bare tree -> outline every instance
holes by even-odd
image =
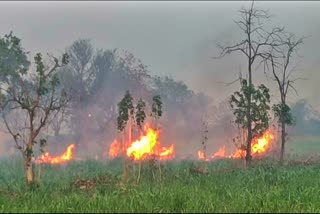
[[[257,59],[262,57],[264,53],[267,48],[272,47],[276,50],[278,46],[281,46],[281,42],[279,42],[279,35],[283,32],[283,28],[276,27],[268,31],[265,26],[264,21],[269,20],[270,16],[268,13],[268,11],[254,8],[254,2],[252,2],[250,9],[242,8],[240,11],[241,16],[240,20],[235,22],[240,29],[244,36],[242,40],[234,45],[217,45],[222,49],[220,57],[230,54],[234,52],[239,52],[246,57],[247,63],[248,85],[249,89],[247,94],[245,98],[247,103],[246,114],[247,141],[246,154],[246,161],[247,167],[250,163],[252,158],[251,153],[251,142],[253,138],[252,131],[253,121],[252,123],[251,105],[252,97],[253,79],[253,67],[257,60]]]
[[[284,159],[285,145],[287,133],[286,132],[286,125],[290,126],[294,124],[294,118],[290,108],[287,104],[287,95],[290,88],[297,93],[296,89],[294,88],[293,84],[297,79],[292,79],[292,74],[294,67],[289,70],[291,60],[294,54],[297,50],[299,46],[303,44],[303,38],[295,39],[294,35],[282,34],[286,37],[282,39],[283,45],[280,50],[275,51],[272,47],[269,53],[265,53],[263,61],[266,69],[271,71],[274,78],[278,86],[280,97],[280,103],[274,104],[272,108],[274,112],[279,124],[281,127],[281,140],[280,161],[281,165]]]
[[[36,67],[35,71],[29,68],[29,63],[21,63],[21,60],[27,62],[25,53],[20,45],[20,40],[11,34],[4,39],[5,46],[2,46],[1,52],[7,51],[13,59],[21,59],[17,62],[12,62],[14,66],[10,67],[0,66],[6,73],[6,77],[2,76],[1,93],[1,101],[0,105],[2,113],[3,120],[8,131],[12,136],[17,147],[20,151],[24,161],[25,169],[25,176],[27,185],[31,185],[34,181],[34,176],[32,162],[33,149],[39,134],[46,125],[49,118],[53,112],[59,111],[65,107],[68,99],[65,92],[62,89],[59,94],[57,93],[59,81],[56,71],[68,63],[68,55],[64,54],[61,60],[49,55],[54,65],[48,66],[44,64],[41,53],[37,53],[34,58]],[[17,113],[22,116],[14,123],[12,122]],[[6,65],[4,58],[1,58],[1,64]],[[26,66],[19,66],[23,64]]]
[[[59,136],[61,129],[62,129],[67,126],[65,126],[69,121],[67,115],[67,108],[64,108],[59,111],[57,111],[53,114],[51,119],[49,123],[51,128],[53,131],[54,136]]]
[[[87,107],[89,96],[89,90],[91,85],[93,81],[94,75],[92,67],[94,55],[93,47],[89,39],[79,39],[74,42],[67,50],[69,57],[70,64],[64,68],[63,77],[65,78],[63,82],[64,86],[68,89],[70,94],[72,94],[71,105],[72,110],[71,113],[71,122],[73,130],[76,136],[76,143],[82,145],[88,146],[87,134],[88,126],[88,117],[89,113]]]

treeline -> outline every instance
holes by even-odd
[[[89,40],[80,39],[74,42],[66,51],[69,57],[69,64],[59,70],[59,74],[61,82],[60,86],[66,90],[70,97],[70,101],[65,111],[62,111],[54,117],[51,125],[54,135],[73,135],[73,138],[76,143],[79,150],[95,154],[99,151],[102,156],[102,152],[107,150],[107,147],[117,135],[117,126],[116,122],[117,112],[117,104],[128,89],[133,97],[140,97],[144,100],[149,101],[155,95],[160,95],[163,102],[163,117],[160,122],[160,126],[162,130],[161,140],[163,141],[164,145],[174,143],[178,145],[192,144],[197,145],[201,138],[202,122],[206,114],[213,110],[213,99],[202,93],[195,93],[183,81],[177,81],[170,77],[152,76],[146,65],[145,65],[131,53],[126,51],[112,50],[96,50]],[[149,102],[146,106],[150,106]]]

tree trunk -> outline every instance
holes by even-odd
[[[141,182],[140,181],[141,171],[142,164],[142,160],[139,160],[138,167],[138,172],[137,183]],[[142,136],[142,131],[140,126],[140,136]]]
[[[252,157],[251,154],[251,150],[252,134],[252,130],[251,109],[251,92],[247,98],[248,102],[247,113],[246,111],[247,123],[247,142],[246,155],[245,159],[246,161],[246,165],[247,167],[250,166]],[[251,62],[251,58],[249,58],[249,65],[248,69],[249,73],[249,85],[250,89],[252,85],[252,78],[251,67],[252,63]]]
[[[138,170],[138,172],[137,183],[141,182],[140,181],[141,171],[141,167],[142,163],[143,162],[139,161]]]
[[[280,164],[283,164],[284,158],[285,145],[286,129],[285,123],[282,120],[281,125],[281,144],[280,159]]]
[[[26,183],[29,187],[30,186],[33,184],[34,180],[34,176],[33,169],[32,165],[31,158],[26,158],[25,161],[25,175]]]
[[[122,135],[123,141],[122,146],[123,166],[123,183],[126,183],[127,181],[127,170],[126,155],[126,148],[125,133],[125,128],[123,131],[123,137]]]
[[[59,136],[60,130],[60,128],[55,128],[54,131],[54,136]]]
[[[159,177],[159,178],[161,182],[162,174],[161,165],[160,156],[157,158],[159,158],[158,161]],[[158,118],[156,115],[155,122],[155,130],[158,131]]]

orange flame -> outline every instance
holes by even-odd
[[[275,138],[272,132],[268,130],[263,134],[263,137],[252,139],[251,153],[253,157],[265,154],[269,148],[270,144],[271,141]],[[232,154],[228,156],[225,155],[225,146],[224,146],[218,149],[218,151],[212,155],[210,159],[223,158],[242,158],[246,155],[246,151],[241,149],[236,149],[236,151]],[[200,151],[198,151],[198,159],[200,160],[204,160],[204,153]]]
[[[115,140],[110,144],[108,155],[110,158],[114,158],[118,156],[120,154],[121,150],[121,144],[117,142],[119,141]]]
[[[253,141],[253,146],[252,144],[251,151],[254,156],[255,155],[263,153],[267,150],[269,145],[270,141],[274,139],[274,135],[269,130],[265,132],[262,137],[257,139]]]
[[[224,146],[221,148],[215,153],[211,156],[211,159],[221,158],[225,157],[225,146]]]
[[[160,160],[166,160],[171,158],[174,152],[174,148],[173,143],[171,146],[167,148],[168,147],[162,147],[162,152],[160,152],[159,157],[160,155]]]
[[[139,160],[143,160],[149,156],[155,156],[159,158],[161,160],[166,160],[172,158],[174,153],[174,147],[173,143],[170,147],[161,147],[158,141],[159,132],[154,130],[147,125],[146,126],[145,124],[144,129],[145,134],[143,134],[135,141],[129,144],[128,148],[126,148],[126,155],[136,161]],[[119,144],[115,139],[110,146],[109,148],[108,157],[113,158],[120,155],[121,151],[121,144]]]
[[[68,146],[67,149],[62,155],[54,157],[51,157],[48,152],[42,155],[34,161],[37,163],[42,163],[57,164],[61,164],[70,161],[73,157],[73,151],[76,145],[72,144]]]
[[[205,158],[204,152],[200,151],[198,151],[198,159],[200,160],[204,160]]]

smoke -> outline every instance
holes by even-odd
[[[245,76],[247,63],[238,53],[219,59],[212,59],[219,54],[216,42],[233,44],[242,38],[233,21],[239,17],[237,12],[241,7],[250,4],[246,2],[206,2],[156,3],[157,5],[147,3],[135,4],[103,2],[105,3],[53,3],[49,6],[41,3],[29,3],[28,7],[22,3],[16,4],[2,3],[4,8],[1,14],[2,34],[8,33],[12,29],[18,33],[27,50],[49,52],[63,49],[78,38],[92,38],[98,48],[119,48],[133,51],[148,67],[151,75],[170,76],[177,82],[183,81],[192,95],[187,98],[176,93],[171,100],[172,93],[163,94],[164,115],[159,121],[162,128],[160,139],[163,145],[176,144],[178,153],[191,154],[199,149],[203,133],[202,120],[204,113],[209,114],[208,150],[212,151],[224,144],[230,145],[235,129],[231,123],[232,115],[226,104],[230,94],[239,89],[239,82],[230,83],[238,78],[240,72]],[[51,129],[47,150],[52,153],[60,153],[68,144],[83,141],[76,146],[76,152],[83,157],[99,155],[103,156],[113,139],[119,137],[116,124],[117,104],[128,88],[136,101],[141,97],[147,101],[150,109],[152,96],[156,91],[123,79],[119,76],[104,79],[96,91],[91,91],[90,98],[82,107],[70,110],[78,112],[72,125],[78,125],[78,132],[74,134],[74,127],[64,126],[60,131],[60,136],[54,136]],[[294,78],[305,78],[305,80],[297,80],[295,86],[299,94],[290,93],[288,98],[292,106],[301,99],[305,99],[317,110],[320,106],[320,99],[317,93],[320,77],[318,70],[320,66],[319,44],[320,27],[319,2],[255,2],[260,8],[269,9],[270,13],[275,15],[270,24],[284,26],[299,37],[306,36],[304,44],[299,51],[301,58],[294,59],[294,66],[297,62]],[[254,71],[254,84],[264,83],[270,88],[273,102],[277,102],[279,98],[277,87],[272,79],[268,78],[261,68]],[[0,154],[6,154],[8,147],[1,135]],[[210,101],[198,104],[199,93],[203,93]],[[12,12],[14,7],[21,14],[18,18]],[[183,102],[175,102],[182,97]],[[47,133],[41,133],[45,137]],[[60,14],[55,13],[58,9]]]

